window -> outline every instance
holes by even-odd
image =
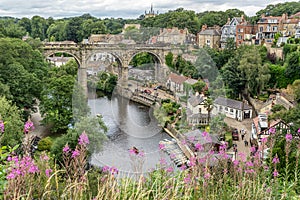
[[[241,40],[243,39],[242,35],[238,35],[238,39]]]
[[[233,113],[233,109],[231,107],[230,112],[231,113]]]
[[[201,113],[201,108],[199,108],[199,113]]]
[[[263,27],[260,27],[259,30],[261,32],[263,32]]]
[[[273,31],[277,31],[278,30],[277,26],[274,26],[273,29]]]
[[[238,32],[243,32],[243,29],[238,29]]]
[[[206,45],[209,46],[210,46],[210,40],[206,40]]]
[[[228,111],[228,107],[225,107],[225,111]]]
[[[223,107],[221,105],[219,108],[219,111],[222,111],[223,109]]]

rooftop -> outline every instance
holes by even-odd
[[[218,97],[214,102],[216,104],[228,107],[237,109],[242,110],[242,109],[247,110],[249,110],[253,108],[246,103],[241,102],[243,101],[239,101],[235,100],[222,97]]]

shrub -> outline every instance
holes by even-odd
[[[53,143],[52,139],[50,137],[46,137],[46,138],[41,139],[38,144],[38,150],[41,151],[50,151]]]

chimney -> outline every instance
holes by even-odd
[[[241,15],[241,21],[244,22],[245,21],[244,16],[245,15]]]
[[[265,14],[263,13],[261,16],[261,18],[265,18]]]
[[[207,29],[207,25],[205,24],[203,25],[202,26],[202,30],[200,31],[203,31]]]
[[[229,17],[226,24],[229,24],[230,23],[230,19]]]

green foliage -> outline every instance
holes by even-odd
[[[286,110],[286,109],[283,105],[279,104],[276,104],[272,106],[271,111],[274,113],[284,110]]]
[[[0,137],[0,146],[8,146],[12,147],[16,145],[21,143],[23,136],[24,136],[23,129],[24,124],[22,120],[21,114],[17,107],[10,101],[6,100],[6,98],[4,97],[0,97],[0,118],[4,123],[5,127],[5,131],[4,132]]]
[[[227,126],[227,125],[224,121],[224,120],[226,116],[225,114],[219,114],[211,118],[209,126],[210,128],[210,132],[211,134],[215,134],[220,135],[224,133],[225,129]]]
[[[206,85],[206,83],[204,81],[200,80],[199,80],[194,84],[192,86],[194,91],[198,92],[199,93],[203,92],[203,90]]]
[[[281,16],[286,13],[289,16],[295,14],[300,11],[300,6],[299,2],[287,2],[283,3],[279,3],[274,5],[275,4],[269,4],[266,8],[261,10],[256,13],[257,17],[261,17],[262,14],[264,14],[267,16]]]
[[[9,88],[9,91],[5,92],[12,95],[12,99],[15,104],[20,108],[26,107],[30,109],[33,108],[34,103],[34,99],[40,97],[40,87],[41,87],[43,78],[47,75],[48,67],[43,57],[39,51],[33,49],[30,45],[23,41],[18,39],[2,38],[0,41],[0,83],[7,85],[6,89]]]
[[[300,53],[299,51],[295,51],[288,54],[285,64],[286,66],[286,70],[285,72],[286,74],[287,79],[288,77],[289,83],[293,83],[296,79],[300,79],[300,72],[299,74],[300,68]]]
[[[294,81],[292,85],[293,92],[295,97],[295,99],[299,104],[300,100],[300,79],[298,79]]]
[[[51,125],[51,130],[54,132],[64,132],[68,129],[68,125],[73,124],[79,118],[86,115],[89,111],[85,97],[83,93],[83,89],[80,87],[76,81],[77,69],[78,66],[74,60],[70,60],[66,65],[58,68],[53,67],[49,73],[50,75],[46,81],[45,86],[42,91],[42,96],[40,106],[40,112],[44,115],[43,122],[46,124]]]
[[[172,53],[170,51],[165,57],[165,61],[167,66],[171,68],[175,68],[173,66],[173,61],[174,57]]]
[[[286,77],[285,72],[285,67],[283,66],[272,64],[270,64],[269,67],[271,77],[270,78],[269,82],[269,86],[273,88],[286,88],[289,82],[289,79]]]
[[[51,148],[51,152],[54,156],[56,160],[61,162],[62,160],[62,153],[63,147],[67,144],[71,149],[75,149],[75,148],[78,143],[78,139],[80,135],[83,131],[85,131],[89,138],[90,143],[88,146],[89,152],[91,153],[95,151],[99,151],[101,150],[103,141],[106,139],[105,133],[107,132],[107,128],[104,123],[101,117],[82,117],[75,125],[73,129],[68,129],[67,133],[60,136],[60,137],[55,140]]]
[[[96,86],[97,91],[101,91],[102,93],[111,95],[114,89],[117,84],[118,78],[117,76],[111,73],[105,72],[101,72],[100,74],[99,72],[97,76],[99,80],[97,81]]]
[[[129,65],[133,65],[132,66],[144,69],[153,69],[155,61],[155,59],[154,55],[151,54],[146,52],[142,52],[135,55],[131,60],[129,64]]]
[[[38,150],[41,151],[50,151],[51,148],[53,143],[52,139],[50,137],[46,137],[44,138],[43,138],[39,141],[38,146]]]
[[[180,29],[188,28],[189,32],[196,34],[200,28],[199,20],[198,19],[194,11],[189,10],[185,10],[182,8],[175,9],[177,10],[167,12],[167,13],[160,14],[153,18],[145,18],[141,21],[141,25],[144,27],[153,27],[168,28],[177,27]]]

